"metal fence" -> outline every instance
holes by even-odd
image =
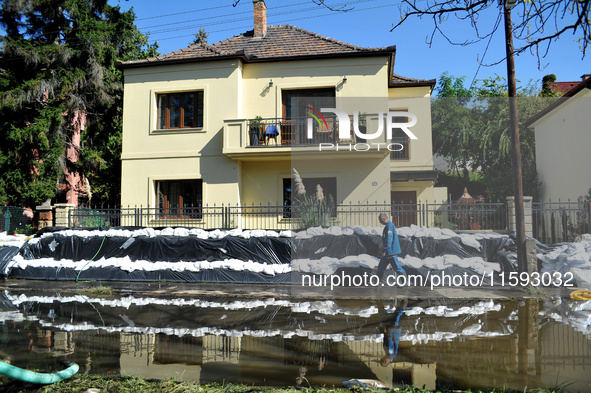
[[[569,200],[553,202],[532,202],[532,211],[533,237],[546,244],[551,244],[561,242],[571,242],[581,235],[590,232],[591,224],[591,202],[582,199],[574,202]]]
[[[120,207],[96,207],[92,208],[82,207],[69,210],[68,223],[70,227],[108,227],[123,226],[146,227],[186,227],[208,229],[252,229],[291,230],[317,226],[377,226],[377,214],[390,212],[394,223],[398,226],[416,225],[426,227],[435,227],[459,230],[491,230],[502,231],[506,229],[507,219],[506,205],[502,203],[478,203],[469,205],[445,202],[446,203],[400,203],[390,204],[386,203],[346,204],[333,205],[321,204],[313,204],[288,206],[268,204],[250,205],[230,205],[172,208]]]
[[[10,235],[17,233],[20,233],[30,235],[33,231],[33,210],[20,207],[10,206],[0,206],[0,231],[3,231]]]

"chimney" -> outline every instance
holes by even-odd
[[[262,38],[266,35],[267,29],[267,21],[266,10],[267,8],[264,0],[253,0],[254,12],[254,37],[258,38]]]

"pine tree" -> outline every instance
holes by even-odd
[[[135,15],[133,10],[122,12],[120,8],[108,5],[106,0],[6,0],[0,4],[0,24],[5,30],[0,39],[0,203],[28,206],[39,204],[49,199],[64,203],[67,191],[90,195],[89,184],[92,189],[93,202],[119,202],[120,179],[122,72],[115,67],[116,61],[138,59],[156,55],[157,45],[148,45],[147,39],[134,25]]]

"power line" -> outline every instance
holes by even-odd
[[[179,27],[178,24],[189,23],[194,23],[196,20],[187,20],[174,23],[176,27],[168,29],[164,29],[151,32],[151,34],[156,34],[193,28],[207,26],[212,26],[220,24],[227,24],[229,23],[243,21],[252,19],[252,11],[245,11],[243,12],[235,13],[223,15],[211,16],[200,18],[200,21],[205,20],[217,19],[246,14],[249,16],[232,19],[225,19],[221,21],[195,24],[189,26]],[[287,15],[317,10],[319,6],[314,6],[300,9],[276,12],[268,14],[267,17],[271,18],[283,15]],[[347,3],[342,3],[336,4],[336,6],[362,3],[378,1],[380,0],[354,0]],[[162,24],[138,28],[143,29],[141,30],[157,27],[170,26],[170,22]],[[298,5],[309,4],[309,2],[305,2],[292,5],[293,6]],[[276,7],[272,10],[283,9],[287,7]],[[331,14],[337,14],[337,13],[331,10]]]
[[[201,9],[191,10],[180,12],[173,13],[169,14],[159,15],[149,17],[137,18],[135,19],[136,21],[143,20],[155,19],[165,17],[181,15],[185,15],[189,13],[201,12],[216,9],[217,9],[229,7],[234,7],[230,5],[226,5],[224,6],[218,6]]]
[[[482,60],[481,62],[480,60],[475,74],[469,87],[470,91],[475,81],[479,71],[482,65],[482,62],[483,60],[484,62],[484,57],[485,57],[494,34],[497,30],[499,26],[501,19],[501,13],[499,13],[492,32],[489,37],[489,39],[482,57]]]
[[[282,24],[300,20],[304,20],[328,16],[336,16],[335,12],[331,11],[331,12],[322,14],[306,16],[297,18],[291,18],[275,22],[272,24]],[[150,35],[155,34],[161,34],[176,31],[180,31],[202,27],[205,25],[201,24],[199,25],[193,25],[184,27],[180,27],[172,29],[163,30],[155,32],[149,32]],[[392,4],[380,5],[378,6],[356,9],[346,12],[349,13],[360,12],[374,9],[385,8],[399,5],[402,3],[394,3]],[[251,28],[251,25],[249,25],[211,31],[208,33],[212,33],[225,31]],[[160,41],[191,36],[194,34],[190,35],[185,35],[161,38]],[[213,26],[221,24],[227,25],[228,21],[223,22],[206,24],[209,26]],[[251,19],[249,18],[239,18],[241,19],[232,20],[232,22],[237,22]],[[363,2],[376,0],[359,0]],[[288,14],[297,13],[295,12],[289,12]],[[280,15],[286,14],[284,13]]]
[[[163,15],[156,16],[145,18],[140,18],[136,19],[136,21],[148,19],[164,18],[170,16],[175,16],[180,14],[185,15],[188,13],[196,12],[200,12],[213,9],[218,9],[222,7],[214,7],[201,10],[193,10],[185,12]],[[247,14],[252,15],[252,9],[248,11],[237,12],[202,18],[199,19],[211,19],[229,17],[227,16],[236,15]],[[282,6],[281,8],[287,8],[311,3],[308,1],[300,3],[290,4],[286,6]],[[167,26],[171,23],[165,23],[163,24],[155,25],[151,26],[141,27],[143,29],[158,27]],[[179,21],[175,21],[175,24],[194,22],[196,20],[192,19],[191,20]]]

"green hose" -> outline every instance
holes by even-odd
[[[0,374],[26,382],[38,384],[52,384],[68,378],[76,374],[80,367],[75,363],[66,363],[69,367],[61,371],[53,373],[39,373],[23,369],[0,361]]]

